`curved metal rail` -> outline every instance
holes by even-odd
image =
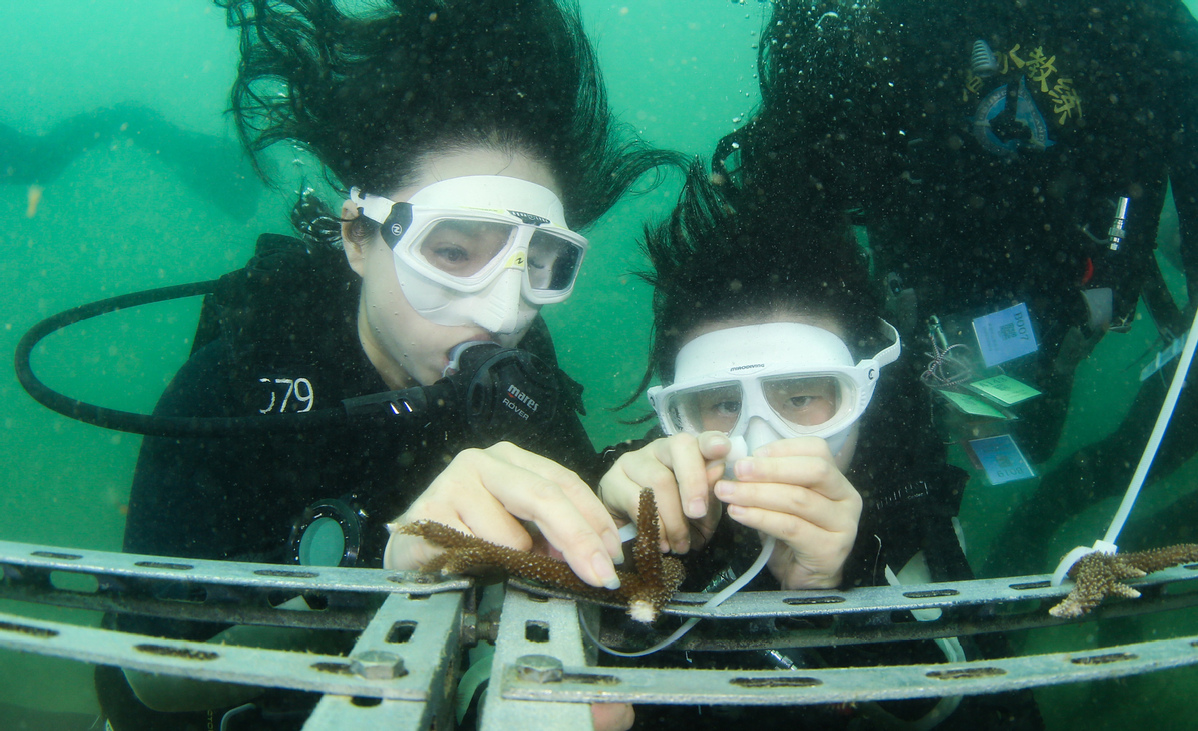
[[[447,725],[461,649],[488,637],[487,625],[478,618],[468,580],[380,570],[300,567],[154,557],[0,541],[0,598],[110,612],[143,614],[193,620],[362,631],[356,646],[347,658],[169,640],[0,613],[0,647],[187,677],[325,692],[305,728],[315,731],[367,724],[423,729]],[[1175,638],[1105,649],[950,664],[762,672],[600,667],[581,637],[578,605],[533,586],[506,594],[493,668],[494,692],[488,694],[483,728],[586,726],[591,702],[715,703],[784,705],[968,694],[1115,677],[1198,663],[1198,637]],[[666,613],[707,618],[677,649],[717,651],[882,642],[971,634],[1071,623],[1048,616],[1045,610],[1069,589],[1050,586],[1046,575],[1014,578],[836,591],[743,593],[714,610],[698,608],[699,595],[679,594]],[[1131,583],[1143,593],[1141,600],[1110,602],[1085,619],[1163,611],[1198,604],[1197,564],[1162,571]],[[607,643],[644,643],[643,631],[633,638],[610,621],[601,638]],[[302,594],[319,612],[277,609],[282,601]],[[941,618],[924,622],[909,621],[913,609],[940,609]],[[592,606],[584,611],[593,623],[600,611]]]

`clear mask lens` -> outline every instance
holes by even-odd
[[[675,431],[697,433],[705,431],[719,431],[730,434],[739,420],[743,403],[743,393],[740,382],[731,382],[678,392],[671,399],[668,409]]]
[[[432,267],[450,276],[466,279],[474,277],[490,269],[492,265],[508,247],[517,230],[516,226],[493,222],[475,221],[464,219],[449,219],[436,222],[419,240],[413,243],[412,254]]]
[[[765,379],[756,383],[750,382],[750,387],[760,388],[762,397],[775,416],[793,429],[797,434],[810,433],[837,417],[845,403],[842,382],[834,376],[789,376]],[[666,408],[675,431],[696,433],[712,430],[732,434],[742,419],[764,414],[747,412],[743,382],[726,382],[680,391],[672,395]],[[760,397],[749,401],[758,404],[753,410],[762,410]]]
[[[518,267],[521,261],[508,262],[510,247],[521,234],[519,226],[494,222],[464,219],[442,219],[433,224],[406,249],[412,257],[448,276],[466,281],[483,279],[492,273],[496,267],[510,263]],[[531,233],[525,262],[529,287],[534,295],[550,296],[569,290],[576,278],[584,251],[577,243],[548,231],[536,230]]]
[[[529,245],[527,268],[529,283],[533,291],[550,293],[565,291],[571,287],[577,275],[584,250],[575,243],[547,231],[538,230],[533,232]]]
[[[838,413],[843,402],[840,382],[833,376],[816,376],[812,377],[786,377],[769,379],[762,382],[762,391],[768,405],[777,416],[800,432],[809,430],[831,421]]]

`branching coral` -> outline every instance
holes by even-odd
[[[652,623],[684,579],[683,566],[677,558],[660,554],[657,511],[652,491],[646,488],[640,495],[637,537],[632,545],[633,567],[616,567],[622,585],[616,591],[593,587],[579,579],[563,561],[548,556],[499,546],[433,521],[421,521],[400,527],[400,532],[420,536],[446,551],[425,567],[426,571],[450,574],[476,573],[483,569],[498,567],[517,577],[542,583],[580,598],[625,606],[635,620]]]
[[[1180,544],[1152,550],[1122,554],[1094,552],[1085,555],[1074,564],[1068,575],[1075,580],[1075,586],[1066,599],[1049,610],[1054,617],[1071,618],[1082,616],[1098,605],[1108,596],[1114,595],[1129,598],[1138,598],[1141,593],[1120,581],[1124,579],[1138,578],[1158,570],[1183,563],[1198,561],[1198,544]]]

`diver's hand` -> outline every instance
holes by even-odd
[[[778,543],[767,565],[785,589],[834,588],[841,583],[844,566],[855,540],[862,507],[862,498],[837,466],[825,440],[817,437],[803,437],[777,441],[757,449],[751,457],[736,461],[734,468],[738,481],[721,480],[715,484],[715,495],[725,503],[729,517],[746,526],[777,538]]]
[[[640,493],[646,486],[653,489],[659,515],[662,552],[686,553],[691,547],[700,548],[713,533],[721,515],[720,503],[712,498],[712,487],[724,471],[723,461],[731,448],[730,440],[721,432],[711,431],[700,435],[680,434],[655,440],[641,449],[621,455],[600,482],[599,493],[605,505],[613,514],[636,522]]]
[[[597,703],[591,704],[592,718],[594,731],[629,731],[635,720],[635,714],[633,706],[623,703]]]
[[[500,545],[522,550],[534,550],[534,539],[521,520],[534,524],[551,548],[557,551],[582,580],[596,587],[618,588],[613,559],[622,555],[614,521],[589,486],[571,471],[553,461],[503,441],[488,448],[463,450],[395,523],[401,525],[423,520],[434,521]],[[422,567],[441,551],[419,537],[396,533],[394,524],[383,559],[386,569],[413,569]]]

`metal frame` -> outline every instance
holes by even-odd
[[[418,573],[332,568],[316,568],[153,557],[0,541],[0,598],[110,612],[147,614],[173,618],[305,628],[362,630],[348,657],[173,640],[0,613],[0,647],[160,674],[325,693],[304,726],[313,731],[333,731],[356,721],[403,729],[448,728],[459,650],[473,626],[462,620],[469,615],[470,581],[455,578],[441,581]],[[298,611],[276,608],[281,602],[302,595],[320,611]],[[186,600],[166,599],[162,596],[187,596]]]
[[[496,640],[491,686],[483,709],[483,729],[590,726],[589,702],[784,705],[960,695],[1124,676],[1198,663],[1198,637],[1174,638],[1105,649],[950,664],[755,672],[603,667],[581,630],[579,605],[534,587],[506,593],[498,630],[479,618],[469,580],[381,570],[300,567],[153,557],[0,541],[0,599],[184,619],[322,629],[362,630],[348,658],[163,639],[0,613],[0,647],[157,673],[325,693],[304,728],[328,731],[362,723],[388,729],[450,728],[460,649],[484,639]],[[834,591],[741,593],[713,611],[699,607],[701,595],[679,594],[666,614],[708,617],[677,649],[712,651],[821,646],[943,637],[1071,623],[1049,617],[1045,609],[1069,590],[1050,586],[1046,576]],[[1111,602],[1085,620],[1169,610],[1198,604],[1198,564],[1169,569],[1130,583],[1145,595],[1137,601]],[[599,634],[604,644],[635,645],[653,641],[609,622]],[[302,595],[320,611],[294,611],[277,608],[283,600]],[[912,609],[941,609],[939,620],[909,621]],[[599,609],[585,605],[588,626],[598,626]],[[764,618],[775,618],[767,631],[746,631]]]

